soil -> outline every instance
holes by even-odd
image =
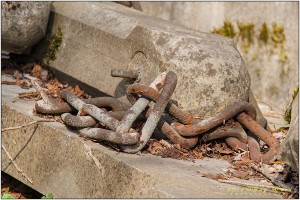
[[[4,194],[11,194],[13,198],[18,199],[41,199],[44,195],[26,185],[14,178],[2,171],[1,172],[1,196]]]

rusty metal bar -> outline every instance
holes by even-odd
[[[137,142],[138,140],[138,135],[139,135],[135,130],[131,129],[126,133],[120,133],[114,132],[118,126],[119,122],[118,120],[112,117],[105,111],[95,106],[90,104],[86,104],[75,95],[69,91],[67,90],[63,90],[62,93],[62,97],[75,108],[84,112],[90,115],[104,124],[108,127],[114,131],[111,131],[103,129],[94,129],[90,132],[84,133],[87,137],[91,136],[92,137],[109,141],[117,143],[120,143],[125,142],[122,144],[133,144]]]
[[[93,126],[97,123],[95,119],[89,116],[76,116],[69,113],[65,113],[61,115],[61,117],[64,123],[70,126],[80,128],[88,127]],[[111,111],[106,113],[110,115],[110,116],[120,121],[127,113],[127,111],[117,111],[113,112]],[[139,115],[136,121],[142,121],[146,120],[146,117]]]
[[[89,104],[84,104],[82,107],[82,109],[83,111],[107,126],[110,129],[115,131],[119,123],[119,121],[111,116],[105,111],[93,105]]]
[[[49,104],[43,102],[43,101],[39,101],[35,103],[35,108],[38,113],[49,114],[61,114],[71,112],[76,110],[66,102],[60,103],[55,103],[53,107]],[[95,97],[97,98],[85,99],[81,99],[84,103],[88,104],[92,104],[98,107],[108,107],[112,109],[112,111],[121,111],[125,110],[124,105],[117,99],[113,97]]]
[[[109,130],[98,128],[92,128],[88,129],[84,129],[80,130],[80,135],[93,139],[99,140],[103,140],[115,143],[117,144],[130,145],[136,144],[139,140],[139,134],[136,132],[126,133],[124,134],[115,132],[111,130]]]
[[[77,109],[72,109],[71,106],[66,103],[56,103],[53,105],[46,103],[43,101],[39,101],[35,103],[35,109],[38,113],[49,114],[61,114],[74,111]]]
[[[258,141],[252,137],[250,136],[248,136],[248,143],[250,158],[251,160],[258,161],[258,163],[261,159],[260,147]]]
[[[248,129],[255,135],[264,142],[268,145],[269,149],[268,153],[262,154],[262,161],[266,162],[271,161],[273,160],[275,155],[278,153],[280,146],[280,144],[278,140],[269,132],[262,127],[261,127],[259,123],[254,120],[249,116],[246,113],[242,112],[236,117],[238,121],[242,124]]]
[[[221,124],[238,114],[244,111],[247,113],[254,119],[256,118],[256,112],[254,107],[250,104],[246,102],[239,102],[230,106],[222,112],[217,115],[217,116],[206,119],[198,122],[198,123],[191,125],[184,125],[178,122],[175,122],[170,125],[181,135],[184,136],[193,136],[198,135],[207,131]]]
[[[147,119],[147,120],[143,128],[142,128],[140,140],[137,144],[130,146],[124,146],[126,145],[121,146],[121,149],[126,152],[131,153],[135,153],[139,151],[146,145],[159,121],[163,112],[164,112],[166,106],[176,87],[177,79],[177,77],[175,73],[171,71],[168,71],[166,75],[165,82],[159,98],[155,104],[152,111]]]
[[[119,121],[112,117],[105,111],[93,105],[85,103],[74,94],[69,91],[69,90],[66,89],[61,92],[62,98],[63,98],[80,112],[83,111],[98,120],[102,123],[106,125],[108,127],[113,130],[116,130],[117,124],[118,126]]]
[[[117,77],[128,78],[137,79],[139,76],[139,71],[134,69],[135,70],[131,70],[117,69],[111,69],[111,76],[113,77]]]
[[[156,90],[145,85],[140,84],[136,83],[129,86],[126,93],[128,100],[132,103],[134,103],[138,97],[137,95],[141,95],[151,99],[151,100],[155,101],[159,98],[159,94]],[[175,118],[179,120],[181,123],[186,124],[191,124],[193,121],[194,120],[191,114],[188,113],[183,111],[174,104],[170,102],[169,101],[166,107],[166,111]]]
[[[133,123],[136,119],[148,105],[150,101],[148,99],[144,98],[139,98],[136,102],[129,110],[127,115],[123,117],[117,128],[116,132],[125,133],[130,129]],[[167,73],[165,72],[161,74],[150,84],[150,87],[154,88],[154,89],[159,91],[164,83],[165,79]]]
[[[161,130],[163,134],[164,134],[175,144],[179,144],[181,147],[191,149],[189,148],[193,148],[198,142],[198,136],[191,137],[185,138],[179,135],[167,122],[162,119],[158,122],[158,128],[159,126]]]
[[[239,150],[237,149],[243,149],[241,150],[247,151],[248,149],[248,148],[247,144],[240,141],[235,137],[229,137],[225,139],[226,144],[228,144],[232,150],[233,149],[235,151]]]
[[[185,138],[181,136],[165,121],[163,117],[159,120],[157,127],[167,138],[171,141],[176,144],[178,144],[182,147],[187,148],[189,149],[194,147],[198,142],[198,136],[193,137]],[[149,87],[139,84],[134,84],[134,86],[133,87],[129,86],[127,90],[127,96],[130,102],[133,104],[138,100],[138,98],[137,94],[139,94],[151,99],[155,101],[159,98],[159,93],[153,89]],[[148,105],[145,111],[145,116],[148,117],[152,111],[152,110]],[[176,113],[177,111],[178,110],[173,111],[171,106],[169,107],[170,109],[168,110],[171,110]],[[182,112],[175,104],[174,106],[179,109],[178,113]],[[171,104],[172,105],[174,105],[168,102],[167,106]],[[180,116],[184,116],[184,113],[183,115]]]
[[[208,133],[204,133],[206,134],[201,138],[201,141],[205,142],[217,139],[230,137],[234,137],[238,139],[240,141],[244,143],[247,143],[247,134],[242,127],[238,127],[233,125],[234,124],[227,124],[224,126],[218,127]]]
[[[88,127],[94,126],[97,123],[96,120],[89,116],[76,116],[69,113],[65,113],[61,115],[62,121],[66,124],[73,127],[83,128]]]

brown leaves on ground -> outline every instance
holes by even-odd
[[[28,64],[23,67],[23,68],[12,70],[8,71],[13,77],[17,79],[16,81],[2,81],[1,84],[12,85],[18,85],[22,88],[25,89],[32,87],[31,80],[34,80],[39,82],[42,83],[43,87],[49,90],[45,92],[53,98],[58,98],[59,101],[61,101],[60,94],[62,89],[67,89],[69,90],[80,98],[91,98],[91,96],[85,93],[85,91],[81,89],[78,85],[75,85],[75,87],[73,87],[65,83],[62,83],[56,78],[49,80],[50,76],[49,77],[49,72],[39,65],[38,64],[34,64],[28,65]],[[18,98],[21,99],[27,99],[36,101],[41,99],[41,95],[37,92],[27,92],[29,93],[24,93],[20,94]],[[24,73],[30,71],[30,75],[28,74],[24,74]],[[31,67],[33,69],[28,69]]]
[[[163,158],[168,157],[176,159],[184,160],[195,159],[200,159],[206,157],[212,157],[219,158],[227,160],[231,160],[232,158],[232,154],[235,152],[231,150],[224,144],[218,144],[212,145],[211,143],[205,144],[203,144],[192,149],[187,149],[183,148],[178,144],[171,144],[167,141],[163,140],[158,141],[154,139],[151,139],[148,144],[149,144],[148,148],[145,152],[149,153],[163,157]]]
[[[41,73],[43,69],[40,65],[35,64],[31,72],[32,75],[37,78],[41,78]]]

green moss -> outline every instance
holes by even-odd
[[[280,26],[275,23],[273,23],[272,26],[272,32],[271,39],[273,43],[273,48],[278,49],[279,49],[279,61],[284,62],[288,61],[288,56],[286,50],[286,35],[285,35],[283,26]]]
[[[218,28],[213,28],[215,29],[211,32],[213,33],[221,35],[226,37],[233,38],[235,37],[237,33],[236,32],[233,24],[229,21],[225,21],[222,27]]]
[[[284,116],[284,120],[289,123],[290,123],[291,119],[291,107],[289,107],[285,112]]]
[[[269,40],[269,29],[266,23],[264,22],[259,32],[260,32],[259,35],[258,39],[265,44],[267,44]]]
[[[281,44],[285,43],[286,39],[286,36],[285,35],[283,26],[279,26],[275,23],[273,23],[272,26],[273,30],[271,38],[274,43]]]
[[[239,31],[238,36],[241,37],[242,40],[248,42],[249,44],[253,43],[254,39],[254,24],[252,23],[247,23],[239,22],[237,23]]]
[[[49,63],[51,60],[55,60],[56,58],[56,53],[58,49],[61,45],[63,36],[63,34],[61,30],[61,27],[60,29],[59,27],[57,32],[54,36],[53,35],[49,41],[49,46],[46,56],[46,64],[49,65]]]
[[[254,41],[255,33],[254,28],[254,24],[252,23],[237,22],[238,27],[239,31],[238,34],[238,39],[240,39],[242,44],[242,47],[245,52],[248,52],[249,49],[252,43],[253,45]]]
[[[219,34],[223,36],[235,39],[239,43],[242,48],[241,50],[247,53],[252,45],[257,42],[267,45],[267,48],[271,55],[272,54],[278,55],[278,60],[285,64],[289,60],[286,49],[286,37],[283,26],[278,25],[275,23],[272,24],[272,29],[269,28],[266,22],[263,23],[258,33],[255,32],[255,25],[251,22],[247,23],[243,22],[237,22],[238,31],[236,31],[233,23],[229,21],[225,21],[223,26],[219,28],[214,28],[212,32],[213,33]]]
[[[294,90],[292,98],[294,100],[295,99],[299,92],[299,86],[298,84]]]

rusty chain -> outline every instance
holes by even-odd
[[[164,134],[172,143],[177,144],[184,148],[194,148],[199,142],[204,142],[224,138],[226,143],[235,151],[242,150],[249,150],[250,160],[267,162],[272,161],[279,150],[280,144],[278,140],[256,122],[256,113],[255,108],[246,102],[237,102],[228,107],[222,112],[213,117],[202,120],[194,117],[189,113],[183,111],[170,100],[177,83],[177,77],[174,72],[170,71],[161,74],[148,86],[137,83],[131,85],[127,88],[126,97],[133,106],[129,108],[114,97],[99,97],[88,99],[81,99],[66,89],[62,91],[61,96],[66,101],[61,103],[54,101],[46,103],[42,101],[36,103],[35,108],[37,112],[45,114],[60,114],[63,121],[66,125],[78,128],[80,129],[80,135],[97,140],[103,140],[118,144],[123,151],[129,153],[135,153],[143,149],[154,132]],[[130,71],[112,70],[112,76],[132,78],[138,78],[138,74],[137,70]],[[253,137],[247,134],[246,130],[251,132],[270,147],[267,153],[261,153],[258,141]],[[163,114],[173,117],[173,121],[167,120]],[[152,100],[155,103],[152,109],[149,104]]]

